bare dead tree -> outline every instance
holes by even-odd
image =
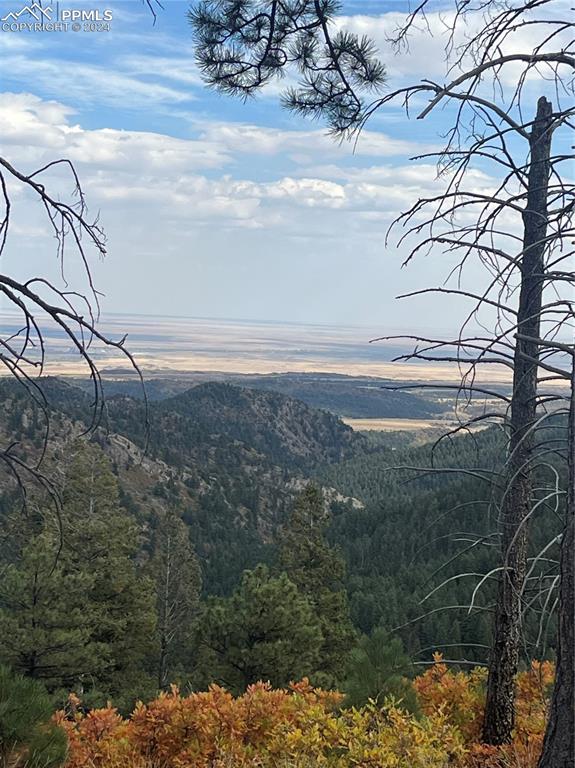
[[[534,121],[525,124],[522,103],[525,81],[532,66],[548,65],[559,86],[572,95],[572,75],[575,59],[565,48],[551,52],[542,48],[557,32],[571,27],[569,20],[524,18],[525,6],[507,3],[474,6],[486,10],[485,27],[462,46],[455,59],[462,73],[443,89],[425,82],[423,90],[431,86],[432,100],[418,117],[423,118],[439,103],[453,99],[461,103],[448,145],[439,161],[455,171],[453,185],[446,190],[450,201],[436,200],[423,228],[419,223],[410,227],[410,235],[429,231],[410,252],[410,258],[421,249],[444,245],[447,252],[464,254],[457,266],[458,278],[469,255],[477,255],[495,277],[484,294],[476,297],[475,317],[488,304],[497,310],[496,336],[491,339],[457,339],[457,344],[437,343],[432,351],[424,349],[423,359],[438,359],[436,351],[454,349],[452,359],[461,365],[466,357],[468,368],[464,378],[474,383],[478,365],[489,363],[507,364],[513,371],[513,390],[508,417],[510,437],[506,487],[500,509],[502,559],[496,608],[483,736],[487,742],[497,744],[510,740],[514,722],[514,684],[521,644],[521,617],[526,575],[528,523],[535,503],[533,481],[537,458],[535,435],[538,403],[550,397],[538,397],[540,369],[561,376],[562,371],[540,356],[537,339],[544,324],[552,339],[560,328],[568,328],[570,302],[560,299],[543,305],[544,289],[556,290],[555,277],[572,284],[573,270],[557,275],[556,263],[565,264],[573,257],[566,239],[572,234],[573,189],[562,172],[563,156],[551,154],[551,137],[573,118],[573,103],[554,109],[548,98],[540,97]],[[470,159],[492,154],[505,172],[503,184],[487,198],[464,190],[462,184]],[[500,86],[503,97],[502,74],[505,65],[519,61],[527,63],[505,109],[484,97],[478,86],[487,71],[493,71],[493,84]],[[531,23],[550,24],[554,32],[541,40],[533,51],[505,56],[501,52],[510,33]],[[511,213],[521,214],[522,223],[521,249],[509,249],[506,228],[498,222]],[[475,232],[455,225],[456,218],[474,205],[476,199],[481,207]],[[510,143],[520,137],[528,142],[528,162],[519,165]],[[419,202],[400,221],[411,223],[429,208],[429,201]],[[464,108],[472,111],[466,134],[472,137],[471,147],[461,148]],[[472,3],[456,3],[456,18],[468,16]],[[419,89],[403,89],[402,95],[407,107]],[[508,302],[519,287],[519,299],[515,307]],[[406,41],[406,27],[400,31],[395,41]],[[465,71],[466,56],[474,66]],[[454,293],[470,296],[458,286]],[[478,135],[478,123],[489,133],[482,133]],[[412,356],[422,358],[420,349]],[[511,344],[510,331],[517,337]],[[477,355],[470,359],[470,349]]]
[[[61,271],[61,285],[39,275],[21,282],[8,274],[0,274],[0,293],[5,299],[5,308],[15,315],[10,328],[0,336],[0,361],[7,373],[23,386],[45,415],[44,447],[34,464],[27,463],[18,454],[18,443],[13,443],[0,450],[0,461],[20,489],[24,498],[28,481],[38,481],[53,497],[57,496],[53,485],[40,469],[50,435],[49,404],[39,380],[52,356],[51,340],[56,332],[68,342],[85,368],[93,383],[92,421],[87,431],[94,430],[99,422],[103,406],[102,379],[95,352],[98,347],[105,347],[122,355],[142,380],[135,360],[125,345],[126,337],[115,341],[99,329],[99,296],[91,276],[90,262],[94,255],[102,259],[106,253],[105,234],[97,218],[89,219],[85,196],[72,162],[64,159],[52,161],[31,173],[25,173],[18,169],[5,157],[0,157],[0,257],[8,252],[11,228],[16,206],[28,206],[28,211],[39,205],[55,241],[55,248]],[[66,258],[69,250],[82,266],[87,290],[81,293],[70,288],[65,277]],[[66,196],[51,175],[60,170],[67,171],[71,192]]]
[[[547,728],[539,768],[552,768],[573,765],[575,758],[575,393],[575,351],[573,347],[562,350],[571,356],[569,421],[567,443],[568,481],[565,523],[562,535],[560,561],[558,611],[558,630],[556,678],[551,703]]]
[[[502,506],[502,551],[506,567],[501,573],[495,616],[483,737],[487,742],[497,744],[508,740],[514,723],[514,680],[519,661],[521,622],[521,593],[525,580],[527,564],[527,519],[533,503],[533,470],[534,434],[532,428],[537,416],[537,384],[539,353],[537,345],[522,337],[516,341],[513,362],[513,395],[510,408],[509,485]],[[526,337],[539,337],[540,333],[544,274],[545,270],[544,257],[547,228],[548,188],[550,168],[552,105],[545,97],[541,97],[529,137],[530,156],[525,205],[522,215],[524,225],[519,306],[517,312],[517,330]]]
[[[361,87],[382,84],[382,78],[363,77],[350,82],[340,64],[348,62],[341,50],[318,40],[319,30],[329,29],[337,3],[243,1],[239,2],[201,2],[192,13],[199,62],[209,85],[244,98],[291,67],[300,82],[285,93],[283,105],[307,117],[323,117],[336,135],[360,134],[368,119],[391,103],[402,103],[408,116],[416,107],[419,120],[441,107],[451,122],[442,151],[414,159],[436,161],[445,185],[437,195],[418,200],[394,222],[393,231],[402,230],[398,243],[408,249],[405,265],[422,253],[443,253],[454,264],[445,285],[417,292],[459,296],[473,303],[456,339],[413,338],[415,349],[403,358],[457,364],[461,374],[458,402],[488,391],[503,407],[483,418],[498,419],[509,433],[508,452],[503,484],[495,501],[500,521],[501,559],[483,736],[488,743],[498,744],[510,741],[514,723],[514,680],[521,650],[521,618],[525,607],[528,527],[535,510],[544,505],[553,494],[544,488],[538,499],[534,481],[537,467],[545,467],[546,448],[536,442],[542,412],[562,397],[553,386],[565,377],[565,368],[556,359],[555,340],[572,327],[573,310],[569,291],[574,282],[572,241],[575,189],[567,169],[572,157],[566,146],[574,121],[575,23],[560,0],[455,0],[444,26],[451,28],[446,47],[447,84],[427,80],[386,92],[367,105]],[[432,25],[429,1],[423,0],[388,40],[391,47],[407,47],[417,24]],[[480,372],[485,368],[508,369],[513,377],[510,399],[485,384]],[[484,285],[465,288],[466,268],[475,263],[485,269]],[[473,171],[492,171],[496,184],[479,189]],[[315,56],[302,55],[301,39],[312,33],[315,41]],[[376,62],[351,57],[361,72],[378,71]],[[515,44],[522,32],[529,32],[529,41],[518,50]],[[275,23],[278,13],[286,20],[278,39]],[[366,42],[361,49],[365,58],[373,56],[373,46]],[[541,90],[535,107],[534,84]],[[301,11],[304,25],[293,24]],[[565,768],[572,763],[558,762],[555,768]],[[352,99],[347,89],[358,91]],[[460,428],[472,426],[464,419]]]
[[[187,526],[174,511],[170,510],[162,513],[158,518],[153,541],[154,548],[150,563],[151,574],[157,586],[158,625],[157,630],[159,648],[158,661],[158,686],[161,691],[167,687],[172,671],[172,660],[175,646],[183,647],[189,640],[192,625],[198,606],[201,581],[201,572],[195,552],[191,543]]]

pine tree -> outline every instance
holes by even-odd
[[[345,573],[345,563],[340,553],[326,542],[325,535],[329,520],[321,491],[310,483],[300,494],[281,538],[278,562],[279,567],[309,600],[320,622],[323,639],[318,670],[320,674],[318,682],[327,687],[337,684],[344,670],[347,657],[355,639],[355,633],[350,619],[348,600],[343,584]]]
[[[49,696],[41,684],[16,674],[4,667],[0,667],[0,766],[16,768],[22,766],[26,768],[54,768],[63,764],[67,750],[67,741],[64,731],[52,723],[53,706]]]
[[[318,619],[308,601],[284,573],[273,578],[266,566],[261,565],[252,571],[245,572],[238,588],[230,598],[211,598],[203,608],[198,625],[197,639],[199,649],[197,683],[202,686],[216,681],[235,693],[244,691],[247,686],[260,680],[269,681],[275,687],[283,687],[294,681],[313,674],[317,668],[323,639]]]
[[[400,702],[402,707],[414,711],[417,707],[415,692],[408,679],[414,674],[411,661],[405,653],[400,639],[396,637],[392,638],[381,628],[376,628],[371,636],[363,636],[350,654],[345,682],[343,688],[346,693],[346,703],[351,706],[363,706],[370,699],[382,704],[386,697],[391,697]]]
[[[97,678],[111,661],[108,648],[95,639],[99,615],[88,597],[94,587],[94,575],[87,572],[69,569],[60,555],[60,539],[55,531],[45,530],[31,538],[28,544],[21,550],[18,562],[7,565],[0,586],[0,659],[24,675],[42,681],[53,690],[60,687],[67,688],[77,684],[82,677]]]
[[[155,623],[153,583],[139,574],[134,560],[139,544],[138,530],[133,519],[120,507],[117,482],[102,451],[94,446],[78,443],[58,461],[62,506],[58,511],[45,499],[35,500],[26,524],[13,532],[12,560],[7,566],[0,588],[0,659],[26,675],[44,681],[49,690],[78,688],[96,701],[120,691],[128,698],[148,682],[142,672],[144,661],[149,654]]]
[[[99,677],[99,685],[105,692],[121,692],[126,701],[153,690],[152,682],[145,669],[147,660],[152,652],[156,620],[154,582],[136,567],[136,559],[140,550],[141,536],[135,519],[121,507],[118,482],[112,471],[109,460],[102,450],[92,445],[80,444],[77,450],[71,451],[63,464],[64,548],[63,557],[69,559],[70,569],[91,573],[94,579],[93,587],[87,596],[87,601],[98,615],[98,621],[92,638],[109,649],[111,662]]]

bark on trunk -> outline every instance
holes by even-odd
[[[172,584],[172,536],[168,533],[165,544],[165,569],[163,575],[164,581],[163,588],[163,594],[161,598],[160,613],[159,619],[160,625],[160,650],[158,664],[158,680],[159,690],[165,690],[168,680],[168,664],[170,621],[170,595]]]
[[[567,501],[566,522],[561,546],[557,660],[556,677],[551,704],[549,718],[539,768],[573,768],[575,764],[575,396],[575,358],[573,364],[568,449],[569,463],[569,481]]]
[[[530,432],[536,417],[538,344],[518,338],[515,346],[513,388],[510,424],[510,445],[507,489],[502,505],[502,563],[504,567],[499,580],[482,739],[489,744],[503,744],[511,740],[514,723],[514,688],[519,658],[521,623],[521,593],[526,573],[527,527],[525,520],[532,506],[532,466],[533,438]],[[519,334],[536,339],[540,334],[540,315],[542,299],[548,189],[552,104],[541,96],[530,136],[530,161],[526,207],[523,213],[524,236],[521,263],[521,284],[517,324]]]
[[[162,632],[160,640],[160,649],[158,667],[158,684],[159,690],[163,690],[167,687],[168,677],[167,661],[168,651],[166,637],[164,632]]]

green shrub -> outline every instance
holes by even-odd
[[[361,707],[371,700],[381,704],[390,697],[404,709],[414,713],[417,709],[417,704],[415,692],[409,678],[413,677],[413,669],[410,659],[404,652],[401,641],[397,638],[390,638],[383,629],[378,628],[369,636],[362,636],[355,648],[351,651],[348,663],[346,680],[343,689],[346,694],[345,705],[350,706]]]
[[[0,667],[0,767],[13,766],[19,768],[54,768],[62,764],[66,756],[67,740],[64,732],[50,721],[53,710],[51,699],[42,685],[36,681],[16,674],[5,667]]]

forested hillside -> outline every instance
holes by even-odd
[[[260,377],[245,377],[245,385],[251,388],[273,391],[297,398],[313,407],[330,411],[339,415],[354,418],[432,418],[445,410],[435,402],[410,393],[394,391],[384,388],[393,384],[376,379],[323,375],[303,374],[301,375],[271,375]]]
[[[46,686],[55,704],[75,707],[90,708],[111,700],[127,716],[137,698],[149,699],[174,683],[200,691],[216,683],[240,698],[259,679],[279,688],[304,677],[325,688],[343,690],[347,702],[360,707],[390,695],[414,712],[450,696],[436,674],[408,682],[440,652],[454,664],[485,663],[489,638],[489,614],[494,594],[493,579],[480,582],[496,565],[496,522],[492,504],[501,492],[498,479],[504,462],[505,438],[498,428],[459,434],[436,443],[381,435],[369,439],[351,430],[334,415],[278,393],[210,381],[150,403],[124,395],[111,395],[105,402],[99,427],[87,435],[94,413],[87,390],[54,378],[41,382],[47,406],[14,382],[1,381],[3,440],[15,439],[14,455],[29,465],[43,453],[46,424],[51,436],[42,467],[50,486],[36,482],[23,505],[16,483],[4,472],[0,510],[3,532],[0,554],[4,577],[0,593],[0,663]],[[540,657],[553,653],[556,628],[540,623],[540,571],[532,585],[533,609],[525,618],[526,642],[538,645]],[[556,537],[560,524],[556,510],[542,505],[532,539],[533,554]],[[74,761],[93,748],[88,723],[77,714],[76,732],[64,718]],[[479,712],[483,693],[478,678],[454,677],[452,682]],[[425,754],[431,749],[411,714],[402,723]],[[109,731],[109,750],[117,751],[121,742],[114,729]],[[544,552],[550,562],[557,557],[557,543]],[[170,708],[189,706],[174,695]],[[138,727],[126,720],[122,734]],[[550,431],[562,429],[560,418]]]
[[[175,506],[189,527],[204,569],[204,591],[212,593],[229,592],[244,569],[268,560],[274,536],[311,468],[364,452],[366,441],[329,413],[311,409],[299,401],[277,394],[251,391],[219,383],[207,383],[146,408],[141,400],[122,396],[110,397],[101,416],[102,425],[94,437],[109,456],[120,481],[123,504],[144,519],[159,506]],[[18,449],[24,457],[40,452],[47,416],[51,419],[52,436],[62,443],[89,427],[93,416],[90,396],[82,389],[51,378],[42,385],[51,407],[47,415],[14,384],[5,381],[3,406],[11,433],[26,438]]]
[[[381,630],[396,633],[415,662],[429,660],[434,649],[445,649],[449,658],[484,661],[488,642],[488,613],[493,591],[489,578],[468,608],[475,584],[495,566],[496,521],[491,503],[498,495],[497,475],[504,460],[503,435],[496,428],[412,447],[397,447],[397,440],[368,442],[327,412],[314,410],[289,396],[207,382],[186,392],[152,403],[146,411],[141,400],[119,395],[107,399],[102,424],[91,441],[100,453],[90,454],[107,479],[99,492],[116,511],[113,525],[125,525],[126,534],[113,534],[118,541],[128,534],[123,555],[149,579],[148,562],[158,558],[154,548],[164,539],[163,525],[179,525],[174,535],[192,549],[197,575],[196,595],[228,597],[237,589],[244,571],[263,563],[272,571],[259,573],[264,582],[282,565],[282,543],[296,499],[310,479],[325,488],[320,529],[327,545],[334,547],[345,567],[334,577],[347,594],[346,603],[355,631],[368,635]],[[50,403],[49,415],[53,446],[48,465],[57,478],[72,461],[79,490],[89,479],[76,436],[86,428],[91,418],[90,399],[83,390],[57,380],[47,380],[44,389]],[[21,436],[19,455],[29,461],[41,450],[46,414],[14,384],[2,382],[6,428]],[[559,522],[552,510],[541,508],[531,545],[534,553],[557,534]],[[17,519],[17,497],[4,494],[3,508],[6,519]],[[6,551],[18,551],[24,568],[32,555],[8,535]],[[180,639],[178,669],[186,669],[192,661],[184,638]],[[535,611],[525,619],[532,641],[540,630]],[[144,592],[153,591],[152,582],[143,581]],[[553,644],[553,628],[547,627],[548,643]],[[549,558],[557,556],[553,547],[546,552]],[[330,684],[336,683],[332,669],[328,675]]]
[[[285,395],[242,388],[222,382],[207,382],[170,396],[151,402],[147,409],[140,398],[118,394],[107,397],[101,425],[109,431],[122,434],[174,466],[187,463],[210,463],[224,451],[223,463],[232,465],[240,462],[239,454],[249,452],[257,453],[261,461],[289,467],[313,466],[350,458],[360,452],[365,440],[328,412],[311,409],[300,400]],[[49,379],[43,386],[52,406],[72,417],[87,423],[91,418],[90,407],[91,397],[86,390],[56,379]]]
[[[374,378],[312,373],[292,374],[269,374],[264,376],[224,374],[205,374],[198,373],[176,378],[154,378],[147,382],[146,393],[149,400],[163,400],[183,392],[211,378],[215,381],[227,383],[246,388],[275,392],[295,398],[313,407],[351,418],[406,418],[413,419],[432,418],[444,412],[446,407],[432,399],[421,397],[412,393],[392,390],[393,383]],[[142,399],[142,389],[137,381],[119,378],[106,380],[103,385],[107,396],[126,395]],[[89,390],[89,382],[76,378],[72,383]]]

